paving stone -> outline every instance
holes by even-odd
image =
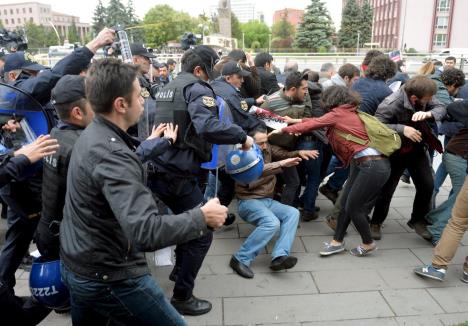
[[[378,249],[387,249],[410,248],[432,248],[432,245],[427,241],[423,239],[418,235],[414,232],[410,233],[388,234],[382,235],[382,240],[377,241]]]
[[[468,287],[465,283],[465,286],[461,287],[454,287],[447,291],[447,288],[437,289],[429,289],[427,290],[432,296],[442,307],[445,311],[449,313],[468,312]]]
[[[383,290],[381,292],[387,302],[398,316],[431,314],[440,313],[444,313],[440,306],[432,298],[426,290],[420,289],[403,289],[399,290]]]
[[[375,325],[382,326],[398,326],[398,324],[394,318],[374,318],[370,319],[349,320],[339,321],[334,321],[302,323],[301,326],[377,326]]]
[[[320,321],[350,319],[392,317],[393,313],[378,292],[360,292],[356,293],[348,293],[284,296],[239,298],[224,298],[224,305],[231,308],[225,311],[224,318],[225,325],[244,324],[273,323],[287,323]]]
[[[432,316],[420,316],[400,317],[396,317],[395,319],[400,326],[441,326],[442,324],[438,316],[434,315],[430,315]]]
[[[356,270],[321,271],[312,273],[320,293],[346,292],[367,291],[380,290],[388,288],[384,281],[380,276],[377,271],[371,270]]]
[[[224,227],[219,230],[215,231],[213,235],[214,239],[221,239],[230,238],[234,239],[239,237],[238,225],[236,224],[232,224],[232,225],[225,227]]]
[[[432,262],[433,254],[433,248],[431,247],[429,248],[412,248],[411,250],[423,263],[424,264],[429,264]],[[466,255],[467,257],[468,255],[468,247],[466,246],[460,246],[457,250],[457,251],[452,262],[454,264],[461,264],[465,262]]]
[[[244,241],[246,239],[214,239],[209,250],[208,255],[231,255],[237,251],[240,247]],[[263,249],[261,253],[264,253]]]
[[[393,220],[399,220],[404,218],[407,216],[404,216],[398,211],[393,207],[390,207],[389,212],[387,216],[386,221]]]
[[[197,278],[195,291],[199,297],[231,297],[254,296],[288,295],[303,294],[313,294],[318,292],[310,273],[304,272],[279,272],[275,273],[257,273],[253,279],[245,279],[236,274],[218,275],[202,275]]]
[[[402,220],[391,219],[387,219],[384,223],[382,229],[381,229],[383,234],[402,233],[408,233],[408,230],[407,230],[398,222]]]
[[[394,210],[400,214],[402,219],[408,221],[410,220],[413,207],[412,207],[412,200],[408,200],[408,198],[406,201],[407,205],[410,204],[411,206],[402,206],[399,207],[393,206]]]
[[[304,245],[301,240],[300,238],[296,237],[294,240],[291,250],[290,249],[291,254],[299,253],[303,253],[306,251]],[[268,244],[266,249],[267,253],[272,253],[274,246],[277,240],[277,237],[274,237]]]
[[[439,320],[445,325],[448,326],[457,325],[468,322],[468,313],[457,313],[455,314],[448,314],[438,315]]]
[[[71,317],[70,314],[57,314],[53,311],[38,325],[41,326],[67,326],[72,325]]]
[[[296,236],[310,236],[315,235],[324,236],[324,235],[328,236],[333,237],[334,231],[326,224],[324,220],[319,221],[318,220],[314,221],[306,222],[301,222],[300,227],[297,231]],[[352,235],[356,235],[358,234],[354,227],[351,224],[348,230],[348,234]]]

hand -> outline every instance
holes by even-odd
[[[291,124],[301,123],[302,121],[302,119],[294,119],[288,116],[284,116],[283,119],[288,125]]]
[[[164,131],[166,130],[167,126],[165,123],[162,123],[157,126],[155,124],[152,129],[152,133],[151,134],[147,139],[148,140],[156,138],[160,138]]]
[[[115,31],[109,28],[104,28],[104,29],[100,31],[98,35],[93,40],[89,42],[86,46],[91,52],[96,53],[96,51],[106,45],[112,44],[114,42],[115,36],[116,35]]]
[[[2,126],[2,129],[11,132],[16,132],[16,130],[21,128],[20,124],[15,120],[11,119],[12,120],[8,120],[8,122]]]
[[[247,63],[247,64],[251,67],[255,66],[254,62],[252,58],[252,55],[250,53],[246,53]]]
[[[298,165],[301,161],[302,159],[298,157],[294,157],[296,158],[291,158],[283,160],[279,162],[281,167],[290,167]]]
[[[432,117],[432,113],[431,112],[417,111],[419,112],[415,112],[412,117],[412,121],[420,121],[425,120]]]
[[[255,100],[255,103],[258,105],[260,105],[264,103],[265,101],[265,96],[263,95],[261,96]]]
[[[208,226],[214,229],[220,228],[224,223],[226,219],[228,211],[228,208],[220,204],[218,197],[213,199],[209,200],[205,205],[201,207],[201,209],[205,218],[205,221]]]
[[[316,159],[318,156],[319,158],[319,152],[316,150],[300,150],[299,153],[300,158],[305,159],[303,160]]]
[[[421,132],[414,128],[409,126],[405,126],[404,129],[404,136],[408,138],[414,142],[418,142],[418,143],[422,141],[422,136]]]
[[[41,135],[33,142],[27,145],[26,145],[14,152],[14,156],[24,155],[28,158],[31,163],[34,163],[47,156],[55,154],[56,151],[59,147],[57,140],[50,138],[50,135]]]
[[[172,122],[166,125],[168,126],[164,132],[164,137],[172,139],[172,144],[176,143],[178,130],[178,125],[175,125],[175,128]]]
[[[246,151],[250,150],[254,143],[254,141],[252,137],[248,136],[247,136],[246,140],[242,145],[242,150],[245,151]]]

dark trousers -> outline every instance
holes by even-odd
[[[39,218],[38,217],[30,219],[13,211],[10,201],[7,218],[8,224],[9,226],[5,236],[5,243],[0,256],[0,279],[2,279],[7,286],[13,289],[16,283],[15,278],[15,272],[19,267],[23,258],[28,251],[29,247],[34,235]]]
[[[281,176],[284,183],[284,187],[281,196],[281,203],[287,205],[291,206],[295,206],[294,203],[298,195],[298,191],[300,187],[300,181],[299,176],[297,170],[295,166],[292,167],[284,168]]]
[[[321,174],[322,156],[323,151],[322,149],[324,145],[320,140],[301,140],[298,145],[298,150],[315,150],[319,151],[319,157],[315,159],[311,159],[302,161],[301,164],[304,169],[304,176],[306,179],[305,189],[301,199],[303,203],[304,210],[310,212],[314,212],[315,208],[316,198],[318,194],[318,189],[320,184],[322,180]]]
[[[225,172],[224,168],[220,169],[218,169],[218,179],[220,183],[220,187],[219,185],[218,190],[217,197],[218,197],[221,204],[227,207],[231,202],[234,197],[235,191],[235,183],[234,179],[232,179],[230,175]],[[216,169],[211,172],[216,176]]]
[[[30,326],[39,324],[50,312],[51,310],[41,305],[31,297],[23,299],[15,296],[11,288],[10,288],[0,280],[0,309],[1,323],[2,325],[17,326]]]
[[[72,322],[74,326],[103,325],[159,325],[163,326],[186,325],[186,323],[165,297],[163,291],[150,275],[146,275],[115,282],[107,283],[84,279],[76,275],[62,264],[61,271],[63,282],[70,289]]]
[[[351,220],[361,236],[362,240],[364,244],[369,244],[373,242],[368,221],[367,216],[381,189],[388,179],[390,175],[390,163],[388,159],[371,160],[360,163],[353,160],[349,177],[341,195],[341,210],[337,222],[337,226],[334,238],[337,241],[342,242]]]
[[[416,192],[410,222],[413,223],[422,222],[426,223],[425,217],[429,212],[431,208],[431,201],[434,185],[433,174],[432,170],[426,149],[422,146],[415,146],[411,152],[401,155],[395,154],[390,157],[391,169],[391,174],[389,179],[382,189],[376,201],[372,218],[371,224],[382,224],[385,220],[388,214],[392,198],[399,181],[405,169],[408,169],[416,189]]]
[[[210,247],[213,237],[212,231],[199,238],[177,245],[175,252],[176,256],[176,261],[175,272],[176,280],[173,294],[176,299],[183,300],[190,298],[192,294],[196,277],[206,255]],[[177,176],[166,174],[168,175],[158,175],[150,181],[149,185],[151,190],[171,209],[174,214],[178,214],[204,204],[204,198],[199,186],[196,178],[181,178]]]

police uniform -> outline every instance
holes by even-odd
[[[73,147],[84,128],[61,121],[57,125],[50,133],[51,137],[57,139],[60,146],[56,153],[43,159],[43,173],[42,214],[36,230],[36,242],[39,250],[44,259],[51,260],[59,259],[59,226],[63,216],[63,209],[65,201],[67,175],[68,171],[68,167]],[[65,75],[57,84],[52,93],[52,104],[67,104],[85,98],[84,77],[72,75]]]
[[[199,79],[190,73],[182,72],[162,90],[157,94],[156,99],[158,109],[156,115],[156,124],[171,122],[179,126],[177,141],[170,149],[154,159],[155,175],[150,181],[150,187],[163,202],[176,214],[203,205],[204,199],[197,181],[197,176],[200,172],[200,164],[211,159],[211,144],[231,144],[244,143],[247,137],[246,133],[238,126],[225,124],[217,119],[217,109],[214,92],[209,84]],[[176,264],[172,277],[175,281],[172,304],[180,311],[177,301],[185,301],[191,299],[195,279],[212,241],[212,232],[177,246],[176,251]],[[200,46],[192,50],[208,65],[213,64],[216,53],[211,49],[205,46]]]

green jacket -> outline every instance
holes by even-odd
[[[448,91],[446,87],[441,80],[440,75],[435,74],[430,76],[430,79],[434,81],[436,83],[437,87],[437,92],[435,96],[439,101],[445,105],[447,105],[453,102],[453,99],[448,92]]]

